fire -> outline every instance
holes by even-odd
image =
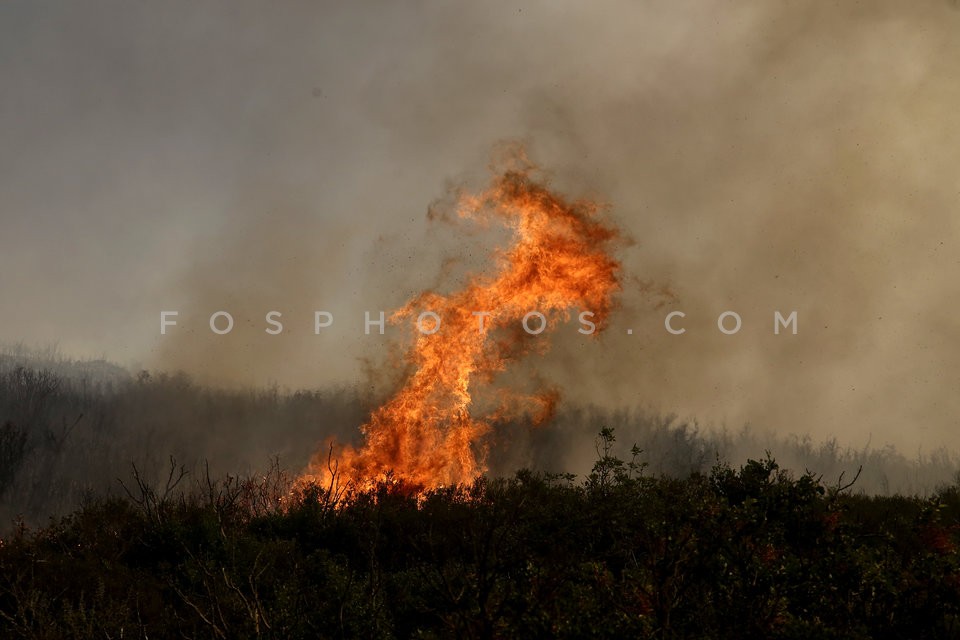
[[[512,231],[512,245],[495,253],[493,273],[476,275],[460,290],[447,296],[430,291],[418,295],[390,316],[392,322],[408,321],[416,338],[406,356],[413,371],[398,390],[361,427],[365,442],[359,449],[345,446],[329,455],[326,449],[316,454],[298,482],[366,488],[385,478],[402,481],[405,487],[422,490],[472,481],[486,470],[484,440],[494,422],[517,414],[524,405],[540,419],[548,418],[558,397],[550,391],[522,401],[510,397],[498,409],[476,416],[475,393],[534,345],[545,349],[545,335],[578,308],[601,331],[614,305],[614,294],[619,291],[620,264],[608,254],[612,242],[618,237],[617,230],[601,221],[602,207],[586,200],[567,201],[532,176],[536,168],[516,149],[502,170],[494,174],[490,185],[483,193],[461,195],[455,208],[461,218],[500,222]],[[536,336],[517,328],[530,311],[539,311],[546,319],[546,330]],[[539,331],[539,318],[528,319],[531,331]],[[426,310],[441,318],[435,333],[435,316],[420,316]]]

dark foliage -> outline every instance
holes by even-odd
[[[957,552],[960,492],[955,486],[926,499],[849,496],[841,485],[826,486],[814,475],[791,476],[769,458],[735,469],[719,464],[710,472],[681,479],[645,475],[644,464],[612,456],[613,431],[600,433],[593,473],[581,484],[571,476],[520,472],[510,479],[480,479],[470,487],[446,488],[416,497],[393,481],[333,503],[321,487],[292,494],[279,470],[257,478],[193,481],[194,490],[184,492],[182,470],[172,461],[167,480],[154,487],[141,480],[127,488],[127,497],[93,501],[73,514],[38,531],[21,528],[0,545],[0,636],[15,638],[516,638],[953,638],[960,634],[960,578]]]
[[[137,377],[123,376],[111,367],[107,376],[91,363],[48,361],[41,367],[0,355],[0,535],[7,533],[11,519],[21,517],[31,524],[44,523],[50,515],[62,516],[76,510],[88,494],[104,497],[123,495],[116,478],[132,483],[126,472],[136,463],[141,476],[154,482],[164,482],[166,457],[173,454],[194,476],[203,474],[204,461],[209,460],[216,476],[250,470],[275,455],[291,468],[300,468],[325,437],[352,434],[365,415],[360,395],[346,388],[282,393],[277,389],[219,390],[198,385],[185,375],[141,372]]]
[[[127,472],[136,463],[140,477],[153,484],[165,482],[167,456],[174,455],[194,477],[205,475],[207,460],[215,476],[243,474],[276,456],[285,468],[301,469],[330,436],[341,442],[355,442],[361,425],[379,400],[358,388],[329,388],[321,390],[217,389],[197,384],[185,375],[142,371],[136,375],[102,361],[73,361],[49,353],[6,355],[0,346],[0,537],[9,531],[11,521],[20,517],[32,527],[76,510],[88,496],[107,498],[125,495],[116,481],[134,482]],[[633,452],[624,447],[610,447],[607,456],[628,458],[655,473],[684,479],[692,473],[708,474],[716,458],[739,464],[770,449],[785,468],[812,470],[830,479],[864,469],[856,488],[869,493],[931,494],[941,485],[951,482],[960,467],[958,456],[938,448],[910,460],[890,448],[843,448],[834,439],[815,445],[812,440],[762,434],[745,428],[737,433],[704,428],[670,417],[634,411],[568,406],[560,410],[547,429],[524,424],[500,424],[490,439],[490,476],[511,478],[519,468],[589,475],[596,424],[613,426],[624,441],[639,444],[643,451]]]

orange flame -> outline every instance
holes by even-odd
[[[495,273],[474,276],[461,291],[445,296],[431,291],[418,295],[391,316],[391,321],[409,320],[416,339],[406,356],[413,370],[400,389],[384,404],[374,411],[361,430],[366,440],[360,449],[345,446],[335,455],[336,465],[331,465],[326,451],[317,452],[298,482],[325,486],[347,482],[361,490],[389,477],[416,491],[472,481],[486,470],[484,441],[493,421],[516,415],[516,402],[486,416],[471,415],[472,388],[490,381],[494,374],[528,350],[532,341],[545,346],[544,335],[575,309],[594,313],[588,318],[601,331],[614,304],[613,296],[619,289],[619,263],[606,252],[618,233],[599,219],[600,206],[588,201],[568,202],[531,177],[534,168],[518,150],[504,172],[494,176],[491,186],[482,194],[461,196],[456,209],[461,217],[500,221],[513,231],[513,245],[497,254]],[[535,337],[520,329],[523,317],[535,310],[547,317],[547,330]],[[527,399],[542,419],[550,415],[557,398],[553,392]],[[431,311],[442,319],[438,331],[428,335],[417,329],[416,321],[421,311]],[[435,319],[426,317],[420,327],[431,332]],[[539,329],[539,318],[529,319],[530,331]],[[481,317],[473,312],[490,312]]]

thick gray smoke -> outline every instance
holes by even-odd
[[[4,340],[60,341],[64,349],[167,369],[182,368],[205,382],[306,386],[367,381],[361,356],[382,362],[391,336],[363,335],[363,311],[390,310],[424,287],[457,285],[444,260],[456,255],[461,271],[483,262],[490,237],[426,221],[426,208],[453,185],[481,188],[491,147],[502,139],[523,139],[560,191],[609,202],[611,217],[636,243],[624,250],[624,305],[602,342],[581,343],[574,326],[555,335],[551,354],[526,365],[561,387],[567,400],[614,407],[638,405],[737,428],[746,421],[782,433],[806,433],[857,444],[891,442],[909,451],[960,445],[960,346],[957,338],[960,169],[960,12],[948,1],[844,3],[668,2],[409,4],[231,2],[210,3],[6,2],[0,10],[0,67],[9,99],[0,104],[0,149],[0,187],[4,232],[0,238],[0,294]],[[238,322],[231,336],[213,336],[206,319],[223,308]],[[798,311],[799,335],[772,335],[776,311]],[[743,316],[743,330],[729,337],[716,330],[716,318],[729,309]],[[685,312],[683,336],[667,334],[662,317],[672,309]],[[285,334],[267,337],[263,315],[282,311]],[[312,311],[332,311],[335,325],[314,336]],[[159,311],[180,310],[178,325],[159,337]],[[674,291],[674,300],[649,292],[645,282]]]

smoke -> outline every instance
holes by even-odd
[[[256,2],[178,3],[135,9],[110,1],[72,10],[70,57],[56,41],[59,27],[30,14],[18,42],[31,51],[48,46],[66,66],[5,57],[4,67],[40,68],[49,99],[67,96],[83,115],[6,106],[0,140],[21,140],[27,166],[41,179],[83,161],[89,190],[53,184],[43,201],[59,211],[78,198],[91,219],[77,228],[87,247],[119,246],[118,254],[67,253],[51,243],[40,243],[58,269],[39,270],[53,283],[75,262],[101,265],[67,300],[101,309],[63,319],[65,345],[143,353],[146,366],[185,370],[207,383],[307,386],[362,381],[384,361],[391,336],[364,335],[363,312],[390,311],[423,289],[448,286],[483,263],[497,233],[427,221],[427,207],[454,187],[482,185],[491,147],[502,139],[521,139],[561,192],[605,200],[615,223],[636,243],[620,252],[627,279],[620,309],[603,341],[583,343],[573,328],[557,333],[550,353],[527,364],[561,389],[567,402],[649,408],[735,429],[747,422],[776,431],[926,450],[944,444],[958,448],[960,361],[955,319],[960,228],[956,169],[960,164],[960,84],[957,77],[959,11],[946,1],[846,3],[688,2],[531,3],[415,8],[385,3],[331,7],[293,2],[281,12]],[[28,150],[24,133],[61,117],[73,123],[69,159]],[[214,336],[206,325],[210,314],[231,311],[238,325],[230,336]],[[773,313],[798,311],[799,335],[773,335]],[[716,330],[716,318],[729,309],[743,316],[743,330],[729,337]],[[40,339],[21,309],[7,325],[13,339]],[[148,204],[142,235],[117,230],[140,202]],[[6,202],[33,203],[34,192],[0,178]],[[662,317],[672,309],[686,312],[683,336],[667,334]],[[161,309],[179,309],[178,326],[158,337],[157,320]],[[39,282],[8,278],[3,298],[13,301]],[[335,325],[314,336],[312,311],[332,311]],[[86,61],[86,86],[53,82]],[[282,311],[285,333],[268,337],[263,315]],[[57,308],[53,297],[32,304],[46,318]],[[25,259],[22,249],[10,248],[0,267]],[[106,106],[81,100],[106,88]],[[112,273],[107,293],[94,275]],[[17,15],[38,11],[8,2]],[[147,251],[151,277],[137,260]],[[9,75],[24,89],[26,73]],[[122,195],[105,197],[116,183]]]

